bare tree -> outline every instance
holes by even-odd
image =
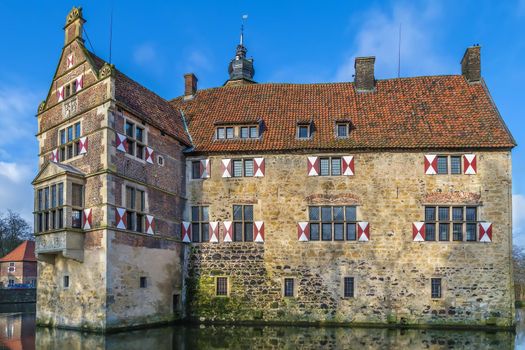
[[[19,213],[8,210],[6,214],[0,214],[0,257],[4,256],[25,240],[30,240],[34,239],[31,227],[29,223],[21,217]]]

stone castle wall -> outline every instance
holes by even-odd
[[[220,157],[211,157],[211,178],[204,180],[188,180],[188,205],[204,204],[209,206],[210,221],[232,220],[232,204],[254,204],[254,220],[265,222],[265,243],[224,243],[221,225],[220,243],[192,244],[188,284],[188,310],[191,317],[202,320],[240,320],[341,322],[478,325],[494,324],[506,326],[512,325],[514,316],[511,273],[510,156],[508,152],[478,152],[478,175],[425,175],[423,169],[424,153],[397,152],[355,153],[355,176],[307,177],[307,155],[271,155],[266,157],[266,175],[262,178],[221,178]],[[493,223],[493,243],[469,242],[412,242],[412,222],[424,221],[424,204],[480,204],[479,220]],[[370,242],[298,242],[296,222],[308,220],[308,204],[358,204],[357,220],[370,222]],[[215,276],[229,276],[230,297],[215,297]],[[293,298],[284,298],[282,291],[284,277],[294,277],[298,295]],[[431,299],[430,279],[434,277],[441,277],[443,281],[443,294],[441,299]],[[342,298],[344,276],[355,278],[355,298]]]

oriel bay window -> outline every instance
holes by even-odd
[[[60,142],[59,155],[60,161],[64,161],[72,158],[79,155],[80,147],[81,127],[81,122],[76,123],[68,126],[64,128],[59,131],[59,144]]]
[[[316,241],[320,240],[327,241],[354,241],[357,239],[356,226],[357,222],[356,217],[356,206],[309,206],[309,213],[310,240]]]
[[[37,190],[35,221],[35,231],[38,233],[50,230],[62,229],[64,226],[63,220],[64,206],[64,184],[60,182]]]
[[[192,222],[192,242],[209,242],[209,210],[208,206],[192,206],[191,210]]]
[[[253,205],[233,205],[233,241],[244,241],[249,242],[253,241]]]
[[[145,206],[145,193],[144,191],[131,186],[126,186],[126,210],[127,220],[126,225],[127,225],[126,229],[138,232],[144,232]]]
[[[478,208],[475,206],[425,206],[425,240],[428,241],[477,241],[478,212]]]
[[[145,129],[128,120],[125,123],[125,132],[127,137],[128,151],[127,153],[140,159],[144,159],[145,139]]]

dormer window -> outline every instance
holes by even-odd
[[[234,136],[234,128],[232,127],[218,127],[216,133],[216,138],[219,139],[232,139]]]
[[[256,138],[259,136],[258,133],[258,127],[256,126],[244,126],[240,127],[240,138],[244,139],[251,138]]]
[[[350,127],[349,123],[337,123],[336,126],[336,134],[338,138],[347,138],[349,135]]]
[[[311,129],[310,124],[299,124],[297,128],[297,137],[300,139],[309,139],[311,136]]]
[[[220,126],[216,128],[216,133],[215,138],[218,140],[232,139],[236,138],[241,139],[255,139],[259,138],[259,125],[241,125],[239,126]]]

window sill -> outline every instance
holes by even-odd
[[[143,159],[130,154],[126,152],[124,153],[125,157],[126,157],[139,162],[145,164],[146,164],[146,161]],[[148,147],[146,144],[145,147]]]

